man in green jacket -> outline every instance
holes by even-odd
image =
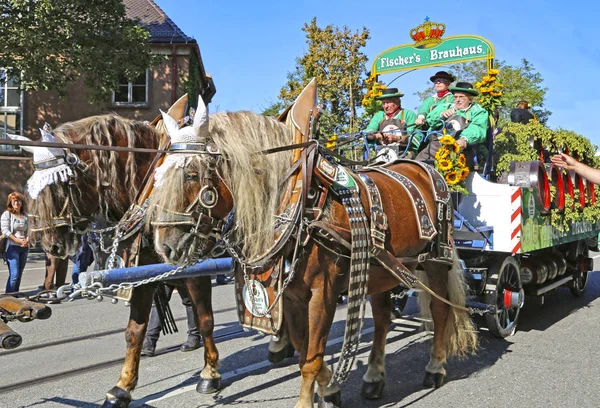
[[[383,94],[375,99],[382,100],[383,111],[379,111],[374,115],[366,129],[367,132],[372,132],[367,135],[367,139],[371,142],[379,144],[387,144],[394,143],[405,144],[408,142],[409,136],[415,128],[415,124],[416,116],[414,112],[402,108],[400,98],[405,95],[396,88],[388,88],[381,91]],[[420,140],[413,139],[410,149],[415,151],[419,146]]]
[[[426,98],[419,109],[415,123],[418,126],[425,126],[434,130],[439,130],[442,126],[440,119],[441,112],[450,108],[454,101],[453,95],[449,90],[450,84],[455,81],[455,77],[445,71],[439,71],[429,79],[434,83],[435,95]]]
[[[478,91],[469,82],[458,82],[455,86],[449,88],[454,97],[454,103],[450,108],[445,110],[439,114],[439,122],[448,121],[456,131],[454,136],[459,146],[463,150],[468,146],[484,143],[486,139],[488,124],[488,112],[475,102],[474,98],[478,95]],[[436,153],[440,146],[440,143],[437,137],[433,137],[427,147],[417,155],[417,160],[430,160],[434,158]],[[458,122],[451,118],[459,116],[465,119],[467,126],[463,128]]]

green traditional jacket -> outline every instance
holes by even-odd
[[[454,102],[454,97],[452,93],[449,93],[441,98],[434,96],[429,97],[425,99],[418,112],[417,117],[421,116],[425,117],[427,125],[432,129],[436,130],[442,128],[442,123],[440,119],[440,114],[451,107]]]
[[[477,103],[473,103],[465,110],[457,110],[455,114],[464,117],[470,124],[460,133],[459,138],[465,138],[469,145],[485,143],[489,121],[489,113]]]
[[[415,123],[417,116],[413,111],[402,108],[396,115],[390,119],[402,120],[406,122],[406,130],[409,135],[412,134],[415,129]],[[381,123],[386,120],[386,116],[384,111],[378,111],[373,117],[369,123],[366,129],[367,132],[378,132],[381,130],[379,128]],[[415,149],[419,147],[421,141],[421,137],[420,132],[416,132],[411,144]]]

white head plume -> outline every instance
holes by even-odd
[[[198,98],[198,107],[195,112],[193,125],[179,128],[177,121],[161,110],[164,125],[167,132],[171,139],[171,144],[196,143],[205,143],[208,135],[208,110],[203,101],[201,95]],[[196,153],[178,153],[174,154],[168,154],[161,166],[155,170],[154,178],[156,186],[161,186],[164,176],[168,168],[174,166],[182,168],[185,166],[187,159],[194,156]]]

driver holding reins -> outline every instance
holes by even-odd
[[[402,108],[400,98],[405,95],[396,88],[388,88],[382,90],[382,95],[374,99],[382,101],[383,111],[379,111],[374,115],[366,129],[368,133],[367,138],[370,142],[381,144],[388,144],[393,143],[406,144],[409,138],[409,134],[414,130],[416,117],[415,113],[409,110]],[[411,150],[417,151],[420,141],[413,137]]]

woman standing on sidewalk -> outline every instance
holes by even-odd
[[[2,214],[0,225],[2,234],[7,237],[6,260],[8,264],[9,275],[6,287],[6,293],[18,292],[20,285],[22,274],[27,260],[30,241],[28,235],[28,217],[26,211],[23,195],[18,192],[14,192],[8,195],[6,211]]]

